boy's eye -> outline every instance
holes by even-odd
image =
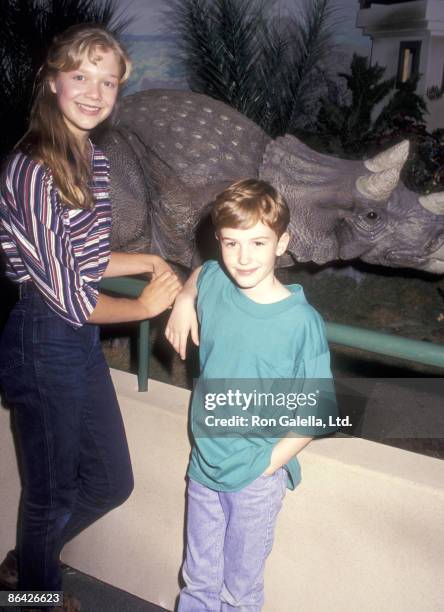
[[[225,244],[226,247],[231,248],[235,247],[236,246],[236,242],[232,241],[226,241]]]
[[[79,74],[75,74],[73,78],[74,80],[83,81],[85,77],[83,76],[85,75]]]
[[[255,240],[254,245],[259,247],[261,246],[265,246],[265,242],[261,241],[256,241]]]
[[[105,81],[104,84],[106,87],[111,88],[115,88],[116,86],[116,84],[114,82],[110,81]]]

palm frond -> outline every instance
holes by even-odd
[[[265,131],[274,136],[286,133],[293,109],[293,101],[291,95],[288,95],[288,87],[283,86],[289,74],[286,68],[286,63],[289,52],[289,40],[278,24],[263,22],[262,27],[262,34],[263,45],[262,54],[257,64],[255,72],[255,78],[257,85],[255,91],[255,96],[257,111],[255,120]]]
[[[245,0],[241,3],[237,0],[173,0],[170,4],[170,21],[178,38],[178,58],[183,64],[188,74],[189,84],[192,90],[212,96],[225,102],[252,118],[256,112],[251,100],[254,93],[254,69],[260,53],[260,47],[258,43],[257,32],[262,16],[262,11],[254,0]]]
[[[256,122],[273,136],[289,131],[300,106],[312,93],[308,77],[331,47],[331,37],[333,8],[330,0],[307,1],[301,17],[291,16],[290,25],[286,27],[274,11],[275,1],[241,0],[170,0],[170,22],[175,24],[175,31],[179,38],[178,55],[188,74],[189,84],[192,90],[212,96],[229,104]]]
[[[399,85],[399,86],[394,94],[380,112],[374,122],[374,129],[375,133],[381,133],[387,130],[392,126],[404,122],[408,122],[417,127],[425,127],[425,117],[428,113],[427,105],[424,99],[415,92],[420,77],[413,78]]]
[[[336,6],[329,0],[315,0],[311,1],[305,0],[299,19],[293,18],[290,30],[291,41],[294,51],[288,66],[290,73],[287,78],[288,87],[294,102],[290,123],[294,127],[298,126],[300,117],[302,117],[306,106],[312,95],[317,82],[312,78],[314,70],[321,65],[334,46],[333,39],[333,33],[337,24],[336,17]]]

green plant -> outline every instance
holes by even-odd
[[[274,3],[257,0],[170,0],[170,9],[174,28],[179,37],[178,56],[187,70],[190,88],[194,91],[212,96],[229,104],[257,123],[273,137],[295,129],[303,108],[318,83],[312,77],[332,46],[333,9],[330,0],[315,0],[305,3],[299,16],[281,19],[274,10]]]
[[[426,94],[428,98],[429,99],[433,101],[439,99],[443,96],[444,92],[444,88],[440,88],[439,86],[435,85],[434,86],[430,86],[427,90]]]
[[[403,176],[403,180],[409,188],[415,191],[423,193],[430,193],[436,191],[443,191],[444,187],[444,129],[438,129],[431,133],[425,131],[412,136],[412,153],[404,169]]]
[[[321,98],[321,106],[318,116],[318,130],[327,148],[334,148],[333,152],[341,152],[350,156],[358,156],[367,149],[369,144],[374,138],[374,122],[372,117],[376,106],[381,103],[394,87],[395,79],[382,80],[386,69],[378,65],[369,66],[366,58],[355,54],[352,59],[349,73],[337,73],[341,78],[345,79],[348,91],[347,100],[340,99],[336,89],[335,96]]]
[[[427,132],[425,118],[428,112],[424,98],[416,93],[419,76],[409,80],[395,88],[395,79],[383,80],[385,68],[378,66],[369,66],[367,58],[354,55],[351,64],[350,73],[338,73],[346,81],[347,93],[344,100],[334,82],[329,83],[329,95],[323,98],[318,116],[317,133],[312,143],[319,148],[335,154],[356,159],[367,157],[403,139],[409,139],[411,143],[411,152],[410,157],[404,168],[402,178],[410,189],[420,192],[428,192],[442,188],[444,184],[444,130],[437,130],[431,134]]]
[[[425,117],[428,112],[426,103],[422,97],[416,93],[417,83],[418,85],[419,75],[399,85],[392,96],[374,120],[373,125],[373,131],[375,135],[387,135],[395,131],[407,131],[411,128],[414,127],[420,130],[425,127]]]

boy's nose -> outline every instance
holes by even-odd
[[[239,263],[244,265],[248,263],[250,259],[250,256],[248,247],[244,247],[242,246],[240,247],[239,256]]]

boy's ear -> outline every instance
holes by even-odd
[[[287,249],[290,237],[289,233],[288,232],[284,232],[279,239],[277,244],[276,251],[276,255],[279,256],[283,255]]]
[[[217,230],[215,233],[215,237],[218,242],[220,240]]]

